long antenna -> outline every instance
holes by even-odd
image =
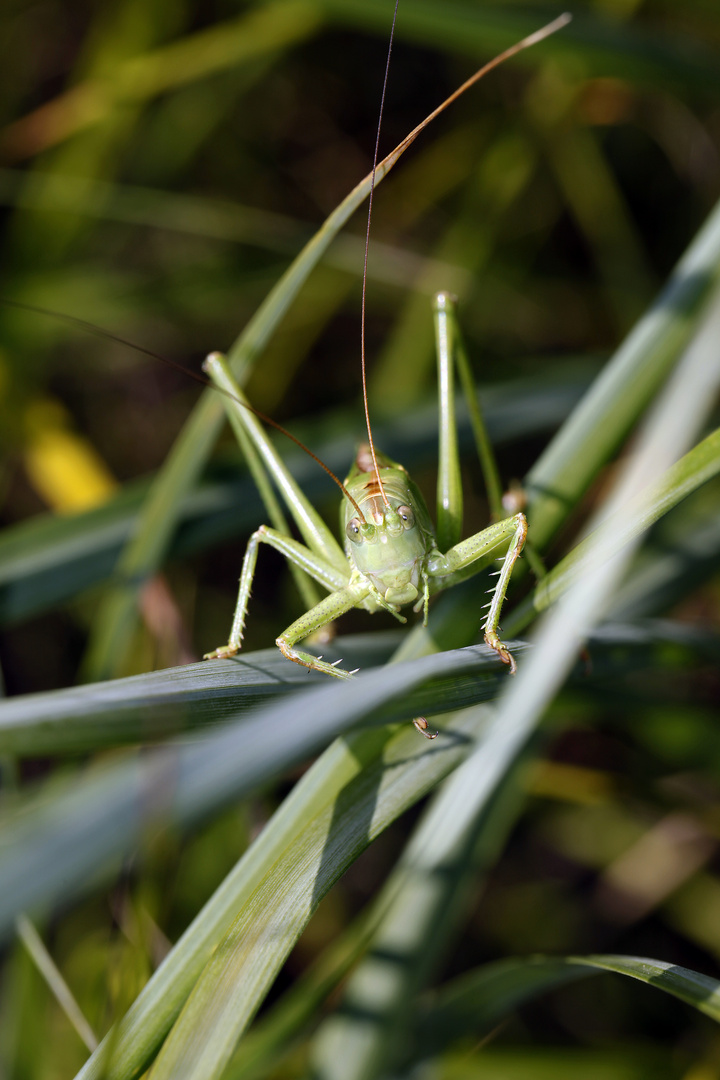
[[[395,0],[392,24],[388,46],[375,142],[370,190],[369,195],[362,286],[361,317],[361,368],[363,397],[368,438],[374,469],[381,495],[386,507],[390,507],[380,476],[370,422],[367,389],[365,344],[367,271],[372,210],[382,122],[390,64],[399,0]]]
[[[24,302],[0,297],[0,303],[29,313],[40,314],[80,328],[85,332],[115,342],[146,356],[161,362],[234,401],[255,415],[265,424],[277,430],[310,456],[326,473],[335,483],[354,507],[360,518],[365,519],[362,511],[343,483],[321,459],[297,437],[275,420],[228,391],[218,386],[208,378],[179,362],[76,316],[51,310]]]
[[[389,67],[399,0],[396,0],[388,49],[377,130],[369,196],[362,288],[361,325],[361,366],[363,395],[368,441],[380,493],[386,506],[390,505],[384,490],[377,462],[369,415],[366,373],[365,339],[367,270],[372,207],[377,171],[398,158],[429,124],[472,86],[493,69],[520,52],[538,43],[568,24],[572,19],[571,14],[565,13],[504,51],[480,68],[407,135],[397,147],[378,165],[379,140],[384,107]]]
[[[369,445],[379,488],[385,505],[389,507],[378,468],[370,424],[367,394],[365,359],[365,320],[367,269],[372,205],[377,173],[384,175],[424,129],[452,103],[483,76],[506,60],[554,33],[571,21],[572,15],[564,14],[495,57],[476,72],[407,135],[395,149],[378,163],[380,130],[384,106],[390,60],[399,0],[395,0],[395,7],[386,64],[370,187],[364,261],[362,301],[361,349],[362,385]],[[0,296],[1,304],[59,320],[79,327],[88,333],[114,341],[183,372],[198,382],[230,397],[264,422],[282,433],[315,460],[336,484],[355,509],[359,517],[365,520],[362,511],[345,486],[326,464],[295,436],[272,418],[265,415],[251,405],[219,387],[195,371],[162,355],[80,318]]]

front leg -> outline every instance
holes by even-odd
[[[246,551],[241,572],[238,595],[231,631],[228,643],[205,655],[205,659],[229,658],[235,655],[241,648],[245,623],[260,543],[268,544],[330,591],[341,590],[347,585],[347,575],[342,573],[323,558],[292,538],[266,526],[261,526],[250,538]],[[317,629],[333,620],[329,618],[312,629]],[[319,605],[310,610],[315,611]]]
[[[510,665],[511,673],[516,671],[515,661],[505,644],[499,639],[498,632],[501,610],[514,565],[522,550],[527,534],[527,523],[523,514],[519,513],[513,517],[496,523],[451,548],[445,555],[434,553],[428,561],[427,572],[431,583],[435,580],[437,587],[442,588],[452,585],[468,576],[464,571],[499,547],[510,541],[501,569],[497,573],[498,579],[488,606],[488,614],[483,628],[486,643],[497,652],[503,662]]]
[[[340,660],[333,664],[295,648],[295,644],[355,606],[361,606],[363,601],[372,593],[377,597],[375,590],[364,579],[355,577],[345,588],[339,590],[327,597],[296,621],[282,634],[277,638],[276,643],[285,657],[310,669],[320,671],[338,678],[349,679],[356,673],[339,668]],[[417,730],[427,739],[434,740],[439,732],[430,730],[427,721],[424,717],[416,717],[412,721]]]
[[[341,661],[332,664],[308,653],[295,648],[297,643],[336,619],[355,606],[360,606],[373,589],[364,579],[353,579],[349,584],[323,599],[314,607],[299,618],[277,638],[276,644],[285,657],[312,670],[317,670],[339,678],[350,678],[353,673],[347,671],[337,666]]]

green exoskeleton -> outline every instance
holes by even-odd
[[[525,542],[527,524],[521,512],[461,541],[462,499],[454,406],[453,352],[462,363],[462,352],[455,347],[455,318],[452,297],[442,292],[434,300],[438,352],[440,428],[437,523],[434,530],[425,501],[403,466],[375,451],[371,441],[361,444],[345,484],[341,520],[344,550],[295,483],[255,415],[240,403],[245,400],[220,354],[211,354],[204,367],[224,395],[229,416],[245,454],[257,470],[258,456],[275,481],[305,543],[294,540],[283,528],[261,526],[250,538],[242,568],[237,606],[228,643],[207,654],[208,658],[231,657],[240,649],[259,545],[269,544],[329,592],[277,637],[277,645],[289,660],[343,679],[355,674],[304,651],[298,644],[355,606],[374,612],[384,608],[405,623],[399,609],[410,604],[427,619],[429,597],[479,571],[501,552],[502,561],[484,625],[485,641],[514,672],[515,660],[498,635],[500,615],[512,570]],[[428,737],[435,737],[421,717],[414,724]]]

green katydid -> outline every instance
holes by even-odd
[[[364,338],[367,255],[374,183],[371,183],[363,281],[361,348],[362,374],[368,441],[360,446],[350,473],[343,484],[334,477],[344,493],[340,524],[344,539],[344,550],[291,477],[220,354],[210,354],[203,368],[218,388],[224,392],[229,419],[257,475],[264,468],[273,477],[305,543],[300,543],[281,529],[262,526],[250,537],[243,562],[237,603],[228,643],[205,655],[207,659],[233,657],[241,647],[259,546],[265,543],[280,552],[291,564],[328,590],[329,595],[315,603],[275,639],[284,656],[308,668],[346,679],[355,674],[299,648],[298,644],[356,606],[373,613],[383,608],[405,623],[399,609],[411,603],[427,623],[429,596],[478,572],[500,550],[505,549],[483,628],[486,642],[515,673],[515,661],[498,634],[501,610],[514,565],[523,549],[528,525],[520,512],[461,541],[462,499],[454,406],[454,341],[456,337],[454,302],[447,292],[438,294],[434,300],[440,394],[440,431],[437,526],[434,532],[424,498],[403,467],[375,450],[367,405]],[[511,50],[527,47],[569,21],[565,16]],[[416,718],[415,725],[427,738],[434,738],[424,718]],[[377,160],[376,143],[373,182]]]
[[[462,499],[454,406],[454,362],[466,387],[470,379],[458,340],[453,298],[440,292],[434,300],[440,395],[440,436],[436,531],[432,526],[425,500],[403,467],[375,450],[367,406],[364,339],[367,250],[376,166],[377,144],[370,195],[363,281],[361,359],[368,442],[361,445],[344,485],[307,447],[300,444],[330,474],[344,493],[341,520],[344,550],[293,479],[258,420],[264,420],[289,435],[281,426],[263,416],[247,401],[221,355],[213,352],[203,365],[213,384],[223,393],[228,416],[260,491],[273,527],[261,526],[250,538],[243,563],[235,614],[228,642],[207,654],[207,658],[228,658],[240,651],[259,545],[268,544],[287,558],[308,610],[279,635],[276,643],[287,659],[343,679],[355,674],[297,647],[299,643],[355,606],[373,613],[383,608],[405,623],[399,609],[411,603],[427,622],[429,597],[479,572],[502,551],[497,583],[492,590],[484,626],[485,641],[514,672],[516,662],[498,634],[500,616],[512,571],[525,543],[527,525],[522,512],[500,521],[461,541]],[[398,156],[437,115],[482,76],[507,58],[540,41],[570,21],[566,14],[512,47],[481,68],[406,137],[390,157]],[[185,371],[202,382],[206,380],[181,365],[79,319],[8,300],[19,307],[59,317],[134,348]],[[292,539],[268,479],[270,473],[305,543]],[[427,738],[434,738],[423,717],[413,723]],[[320,600],[310,578],[319,583],[330,594]]]
[[[522,551],[528,527],[522,512],[461,541],[462,495],[454,408],[452,354],[448,346],[450,320],[455,320],[452,298],[441,292],[435,300],[440,378],[440,460],[436,536],[424,498],[403,467],[376,451],[370,441],[361,445],[343,488],[345,496],[340,517],[346,545],[343,549],[293,479],[253,412],[243,406],[244,398],[221,355],[211,353],[204,366],[214,383],[225,392],[230,420],[244,447],[249,440],[282,493],[305,545],[277,529],[261,526],[250,538],[243,563],[237,604],[228,643],[207,654],[207,658],[233,657],[241,646],[259,544],[269,544],[330,592],[292,624],[275,640],[284,656],[302,665],[345,679],[355,674],[297,647],[298,643],[356,606],[372,612],[387,609],[401,622],[407,621],[398,609],[411,603],[427,617],[429,596],[478,572],[501,549],[506,547],[484,625],[485,640],[515,672],[515,660],[498,635],[499,618],[514,564]],[[413,721],[425,736],[433,738],[423,717]]]

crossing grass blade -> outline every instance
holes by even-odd
[[[409,727],[394,732],[385,728],[352,736],[332,744],[298,785],[261,836],[197,918],[136,1001],[117,1033],[111,1034],[78,1075],[78,1080],[107,1076],[113,1080],[130,1080],[148,1065],[192,991],[192,1000],[156,1069],[156,1075],[172,1074],[183,1057],[183,1072],[192,1067],[206,1077],[219,1074],[244,1026],[252,1016],[279,966],[327,889],[376,834],[458,763],[481,734],[483,722],[475,716],[455,721],[437,753]],[[229,978],[216,978],[217,959],[225,957],[231,970]],[[213,1035],[198,1040],[198,1025]],[[257,929],[263,938],[252,944]],[[263,929],[272,931],[266,940]]]
[[[431,1003],[425,1005],[414,1019],[415,1035],[419,1049],[418,1059],[440,1054],[457,1039],[469,1036],[481,1038],[518,1009],[521,1005],[555,989],[603,973],[612,973],[634,979],[667,993],[702,1012],[716,1022],[720,1022],[720,981],[703,974],[674,964],[642,957],[609,955],[530,957],[490,964],[471,973],[440,989]]]
[[[488,806],[504,792],[523,753],[593,626],[599,622],[630,561],[634,546],[631,542],[618,553],[614,533],[627,534],[633,502],[644,482],[657,480],[668,463],[677,459],[705,422],[720,376],[720,364],[715,353],[709,362],[704,349],[689,347],[644,426],[643,434],[597,516],[602,524],[588,544],[593,553],[583,577],[576,580],[550,614],[541,621],[531,639],[535,646],[516,678],[503,689],[482,742],[446,783],[416,832],[393,883],[393,901],[377,931],[368,961],[359,967],[346,988],[346,1008],[323,1024],[315,1042],[315,1059],[319,1073],[329,1080],[371,1080],[382,1070],[387,1076],[396,1068],[410,1022],[407,1002],[425,973],[426,942],[445,913],[441,904],[445,899],[436,883],[443,869],[462,860],[474,844],[482,841]],[[338,1048],[352,1045],[351,1065]],[[402,965],[382,959],[395,958],[401,949]],[[411,920],[404,913],[411,912],[417,917]]]
[[[617,551],[652,525],[662,516],[720,472],[720,428],[708,436],[673,466],[649,491],[638,498],[636,510],[631,519],[625,518],[623,528],[618,527],[615,535]],[[593,542],[589,536],[578,545],[545,576],[528,600],[514,611],[507,621],[508,632],[516,635],[536,614],[546,609],[556,602],[569,586],[589,571],[585,556]]]
[[[277,701],[296,694],[294,709],[302,716],[310,706],[303,694],[313,687],[329,689],[317,674],[309,676],[301,669],[287,671],[287,662],[274,650],[265,650],[212,664],[203,662],[165,669],[155,673],[0,701],[0,752],[21,756],[74,755],[122,745],[151,744],[182,733],[205,733]],[[425,684],[421,694],[408,689],[402,702],[394,706],[391,695],[377,707],[376,718],[387,723],[406,718],[423,703],[423,709],[431,715],[489,699],[495,695],[503,675],[485,649],[476,648],[447,653],[434,684],[430,672],[417,669],[414,677]],[[397,643],[397,635],[389,634],[386,642],[371,635],[336,642],[326,654],[350,657],[359,664],[386,661]],[[267,724],[267,738],[272,741],[272,714]]]
[[[183,827],[264,784],[327,744],[328,740],[370,717],[376,722],[384,720],[381,710],[389,708],[392,719],[409,719],[413,714],[412,688],[434,676],[439,679],[437,705],[443,709],[453,680],[458,680],[457,691],[463,705],[479,693],[493,695],[495,678],[483,686],[476,676],[482,667],[498,676],[498,664],[486,650],[472,649],[444,653],[408,664],[388,666],[366,674],[351,684],[321,685],[252,712],[201,740],[179,738],[145,756],[135,755],[46,788],[11,803],[2,824],[4,840],[0,862],[5,887],[0,898],[0,933],[7,933],[18,911],[84,893],[91,883],[88,875],[92,868],[94,881],[112,872],[118,858],[141,843],[151,822]],[[207,683],[204,691],[207,704],[212,708]],[[165,692],[173,693],[166,681]]]
[[[529,472],[525,482],[529,497],[528,518],[534,543],[542,550],[586,490],[593,477],[626,437],[644,411],[696,330],[698,318],[712,297],[720,276],[720,207],[718,203],[697,235],[653,305],[633,329],[581,403]]]

